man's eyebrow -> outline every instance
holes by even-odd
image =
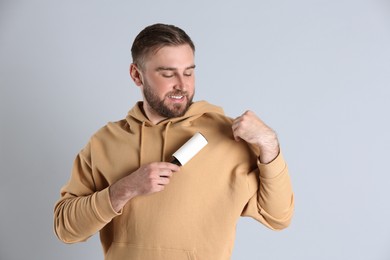
[[[162,66],[160,67],[159,67],[155,70],[158,71],[176,71],[177,69],[178,68],[170,67],[166,67]],[[185,70],[191,69],[195,69],[196,66],[194,65],[192,65],[187,67],[186,66]]]

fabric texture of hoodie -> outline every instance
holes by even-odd
[[[203,100],[192,104],[184,116],[165,120],[154,125],[146,118],[141,109],[142,103],[137,103],[124,119],[117,122],[109,123],[92,136],[88,143],[76,157],[70,180],[61,190],[61,199],[55,204],[54,217],[54,228],[58,238],[67,243],[83,242],[98,231],[106,260],[141,260],[220,260],[230,259],[234,242],[236,224],[240,216],[250,216],[271,229],[279,230],[289,226],[294,206],[292,189],[286,164],[281,153],[269,164],[260,164],[256,150],[243,141],[235,142],[232,131],[232,119],[225,116],[221,108],[211,105]],[[147,195],[138,196],[131,199],[120,212],[114,211],[110,202],[109,187],[118,180],[137,170],[140,166],[151,162],[170,161],[172,154],[197,132],[201,132],[209,143],[194,157],[172,176],[170,182],[163,191]]]

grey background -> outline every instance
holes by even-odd
[[[224,107],[228,115],[235,117],[250,108],[278,132],[284,154],[289,164],[296,198],[296,211],[291,227],[281,232],[272,232],[251,219],[241,218],[237,226],[237,235],[233,259],[390,259],[389,149],[390,145],[389,99],[390,75],[390,2],[382,0],[214,1],[53,1],[1,0],[0,5],[0,153],[0,208],[0,259],[103,259],[100,244],[96,235],[85,243],[66,245],[58,241],[53,234],[52,211],[62,185],[68,180],[73,160],[92,134],[107,122],[122,119],[141,95],[128,76],[131,43],[138,32],[151,23],[160,22],[176,24],[188,32],[196,44],[197,101],[204,99]]]

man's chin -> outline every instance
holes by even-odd
[[[177,117],[181,117],[182,116],[187,112],[188,108],[187,103],[183,104],[175,104],[168,109],[170,113],[168,114],[170,114],[169,118]]]
[[[184,108],[179,108],[181,109],[176,109],[170,110],[171,114],[170,112],[171,116],[172,114],[171,118],[174,117],[179,117],[183,116],[186,112],[186,109]]]

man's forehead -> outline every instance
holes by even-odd
[[[155,71],[158,70],[172,70],[191,69],[195,68],[194,61],[194,55],[193,51],[189,45],[180,45],[178,46],[165,46],[160,48],[156,51],[150,52],[147,56],[144,63],[146,69]]]

